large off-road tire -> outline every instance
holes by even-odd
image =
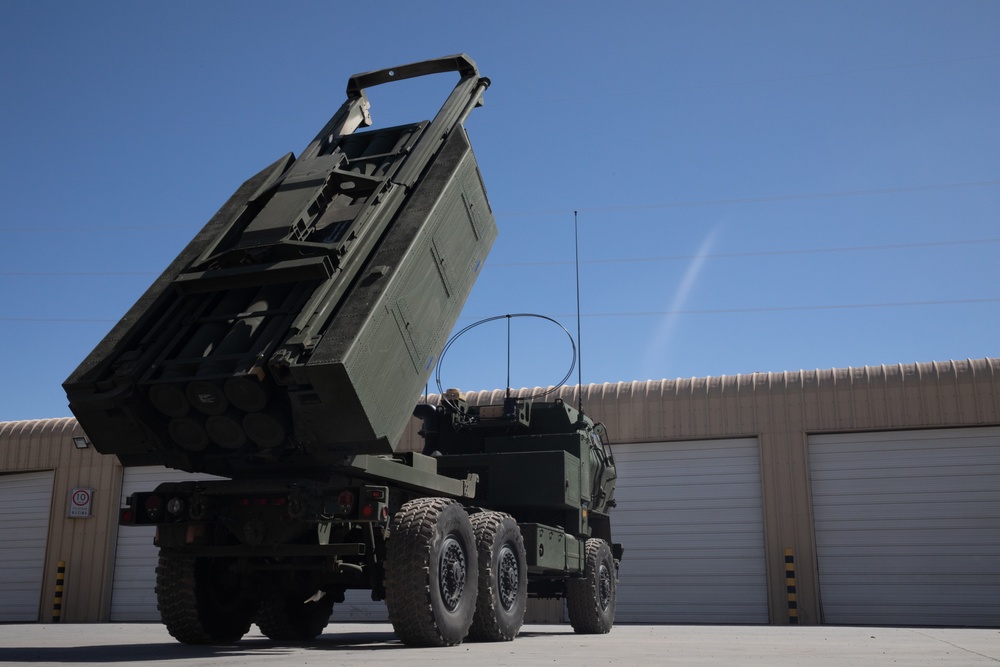
[[[157,607],[160,612],[162,621],[170,634],[180,642],[191,644],[228,644],[240,640],[248,631],[256,610],[256,601],[242,596],[238,579],[232,571],[230,559],[199,558],[161,553],[156,571],[156,587]]]
[[[518,524],[509,514],[488,511],[472,515],[471,519],[477,544],[479,568],[479,587],[476,610],[468,638],[478,641],[512,641],[522,626],[527,600],[527,569],[524,543]]]
[[[386,544],[385,579],[387,609],[396,634],[406,644],[412,646],[442,646],[459,644],[467,635],[474,615],[478,586],[478,558],[471,521],[462,506],[454,500],[441,498],[421,498],[405,503],[391,520]]]
[[[333,596],[328,594],[316,601],[306,602],[307,594],[290,594],[284,591],[273,590],[262,594],[256,617],[257,624],[263,634],[275,641],[309,641],[320,635],[328,623],[334,604]]]
[[[567,581],[567,605],[570,622],[575,632],[581,634],[599,634],[608,633],[613,625],[615,616],[617,579],[614,561],[611,549],[607,542],[601,539],[592,538],[587,540],[585,547],[585,565],[582,577]]]

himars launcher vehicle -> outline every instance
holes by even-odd
[[[466,55],[459,55],[352,76],[346,101],[299,157],[288,154],[245,182],[64,383],[72,411],[100,453],[117,455],[124,465],[163,465],[184,471],[211,473],[228,479],[160,484],[154,491],[134,493],[120,515],[121,525],[155,525],[159,555],[156,592],[161,618],[174,638],[186,643],[228,643],[242,638],[253,621],[271,639],[293,641],[317,637],[347,589],[369,589],[374,600],[384,599],[395,631],[406,645],[453,645],[469,639],[513,640],[521,625],[528,597],[564,598],[577,633],[604,633],[613,626],[620,545],[612,544],[609,513],[614,504],[615,467],[601,427],[569,404],[509,398],[502,405],[472,406],[450,390],[436,406],[416,404],[496,235],[495,223],[463,123],[490,84]],[[459,81],[433,120],[383,129],[356,131],[371,124],[366,87],[442,72],[458,72]],[[413,414],[423,420],[424,452],[394,451]]]

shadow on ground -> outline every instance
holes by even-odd
[[[400,649],[405,648],[391,632],[357,632],[321,635],[311,642],[291,643],[277,642],[261,637],[248,638],[230,645],[210,646],[185,645],[174,641],[134,644],[113,644],[66,647],[0,648],[0,664],[11,663],[55,663],[80,664],[176,660],[181,662],[216,656],[228,656],[232,657],[291,654],[295,650],[343,650],[368,651]]]

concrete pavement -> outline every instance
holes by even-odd
[[[1000,629],[974,629],[742,626],[679,626],[617,625],[608,636],[576,636],[567,625],[527,625],[514,643],[467,643],[450,648],[410,649],[397,642],[388,624],[331,624],[317,640],[299,645],[271,642],[255,628],[238,644],[218,647],[186,646],[173,641],[160,624],[0,624],[0,665],[70,665],[111,663],[119,667],[262,665],[345,665],[426,667],[513,665],[524,667],[560,665],[617,665],[621,667],[644,665],[728,665],[769,667],[922,666],[960,667],[1000,664]]]

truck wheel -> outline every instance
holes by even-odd
[[[228,559],[199,558],[188,556],[166,555],[161,552],[156,572],[156,587],[157,607],[170,635],[181,642],[191,644],[226,644],[238,641],[248,631],[256,610],[256,600],[248,600],[242,597],[239,582],[232,570],[232,561]]]
[[[516,636],[523,622],[527,598],[527,570],[525,549],[520,529],[511,515],[499,512],[481,512],[471,517],[477,544],[479,567],[479,587],[476,609],[469,637],[478,641],[511,641]]]
[[[263,634],[274,641],[309,641],[320,635],[328,623],[334,604],[333,596],[328,594],[316,601],[306,602],[307,595],[299,594],[289,594],[283,591],[268,591],[262,596],[256,618],[257,624]]]
[[[601,634],[609,632],[614,622],[616,603],[616,587],[617,583],[615,566],[611,550],[607,542],[601,539],[592,538],[587,540],[585,547],[585,563],[583,577],[568,580],[566,585],[568,614],[572,626],[575,632],[581,634]]]
[[[468,633],[474,615],[478,585],[477,553],[471,521],[462,506],[454,500],[442,498],[420,498],[404,504],[391,520],[386,545],[385,575],[386,603],[390,620],[398,637],[406,644],[412,646],[443,646],[460,644]]]

